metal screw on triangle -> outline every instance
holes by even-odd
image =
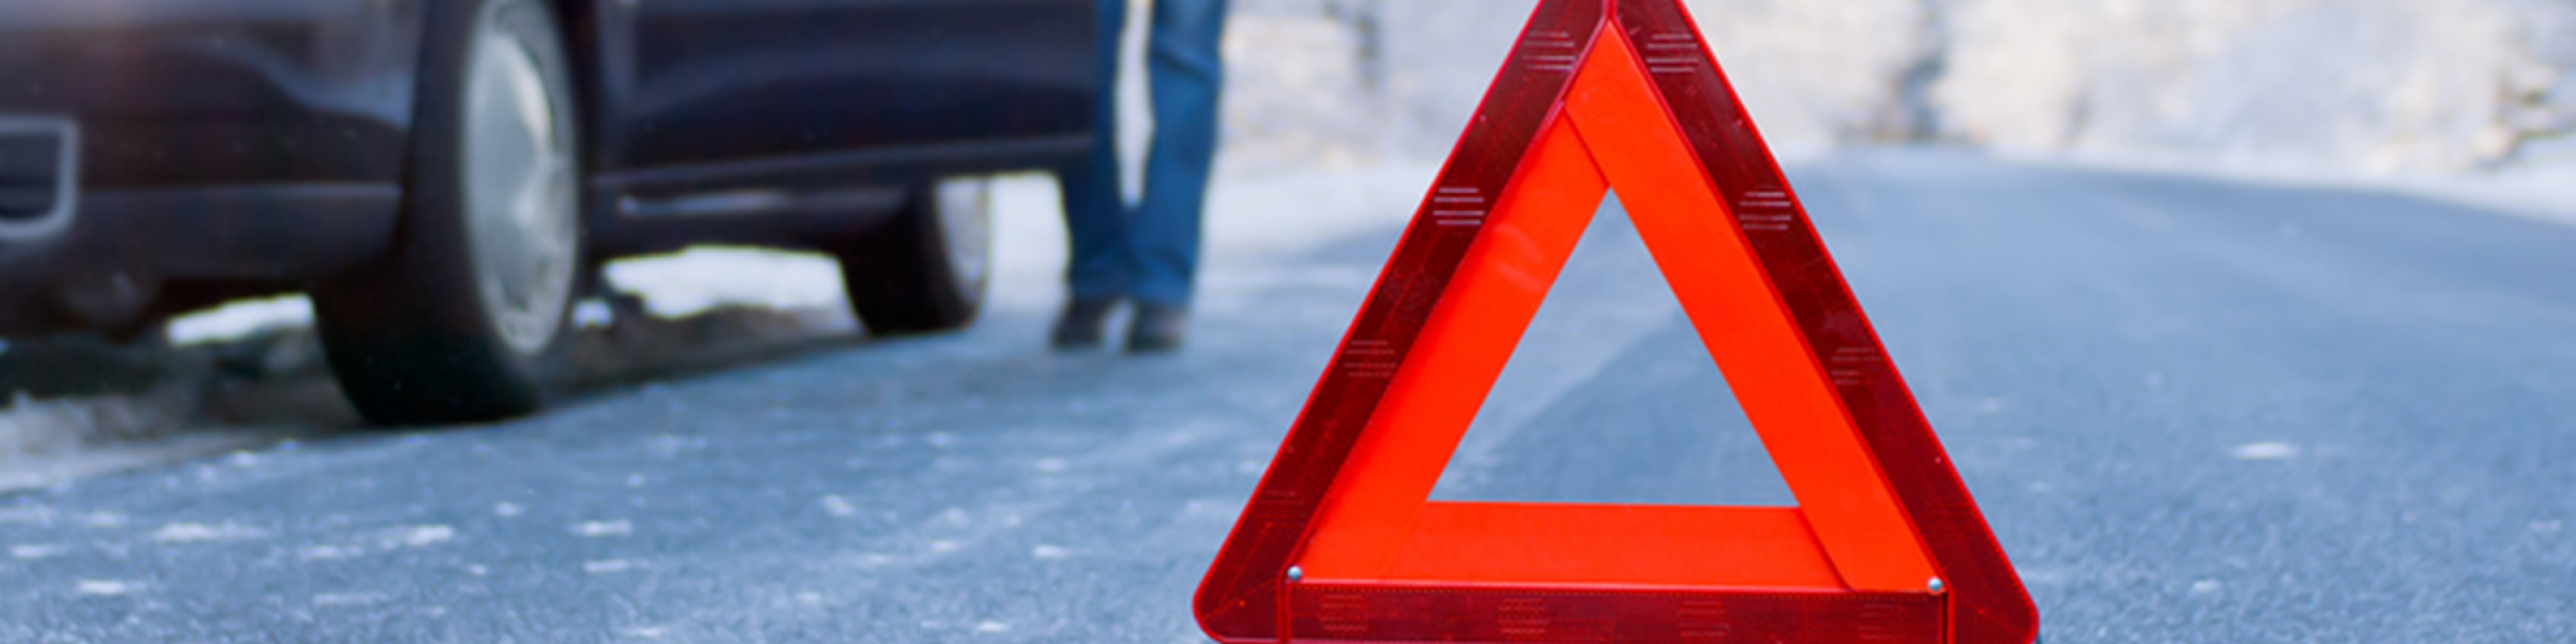
[[[1945,584],[1941,578],[1934,577],[1929,579],[1927,586],[1929,592],[1937,595],[1945,592]]]
[[[1302,580],[1303,574],[1302,569],[1297,566],[1291,566],[1287,571],[1286,579],[1290,582],[1297,582]]]

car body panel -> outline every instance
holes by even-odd
[[[128,324],[226,293],[286,289],[371,259],[390,247],[408,157],[426,3],[444,0],[0,0],[0,120],[76,123],[78,206],[70,224],[47,239],[0,239],[0,337]],[[594,260],[710,242],[793,246],[861,232],[890,216],[902,202],[890,192],[946,174],[1049,168],[1076,159],[1089,142],[1093,0],[555,0],[579,78],[589,171],[585,223]],[[656,217],[703,203],[770,204],[775,207],[715,211],[718,216]],[[746,190],[784,198],[750,200],[707,197]],[[155,293],[163,284],[188,285],[203,293]]]
[[[0,333],[12,335],[133,326],[172,310],[200,305],[224,295],[277,290],[375,256],[387,246],[398,210],[400,180],[407,151],[421,15],[419,0],[10,0],[0,3],[0,119],[69,123],[77,143],[70,173],[76,194],[55,196],[77,205],[67,223],[49,235],[0,239]]]
[[[1090,24],[1092,2],[1059,0],[649,0],[596,4],[604,133],[599,168],[605,172],[1006,139],[1077,135],[1087,131],[1093,71],[1088,58],[1064,54],[1088,49],[1093,34],[1066,26]]]
[[[72,118],[82,125],[84,189],[268,183],[397,182],[406,149],[419,48],[419,0],[11,0],[0,4],[0,115]]]
[[[1092,57],[1096,4],[1091,0],[640,0],[583,3],[593,102],[591,206],[586,225],[594,251],[602,257],[665,251],[703,242],[799,247],[864,233],[893,215],[902,201],[884,198],[885,189],[922,184],[939,176],[1049,167],[1076,161],[1090,146],[1091,103],[1098,80]],[[759,194],[770,205],[757,216],[707,217],[678,205],[734,194]]]

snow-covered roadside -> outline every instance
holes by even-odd
[[[172,387],[162,387],[146,392],[39,401],[19,394],[6,411],[0,411],[0,492],[43,485],[93,474],[190,455],[209,453],[248,445],[251,437],[234,433],[202,433],[171,435],[189,423],[196,407],[192,392]]]
[[[241,414],[247,410],[284,410],[310,396],[285,382],[259,383],[247,378],[248,371],[299,359],[295,350],[278,351],[277,334],[267,333],[228,346],[179,348],[119,347],[88,340],[54,340],[16,344],[4,357],[10,385],[52,392],[41,396],[22,390],[11,391],[6,409],[0,409],[0,492],[55,484],[107,471],[248,447],[286,437],[295,432],[267,421],[271,413]],[[209,417],[229,417],[239,421],[217,428],[206,423]],[[222,365],[230,359],[235,373],[224,374]]]

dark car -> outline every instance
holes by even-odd
[[[979,175],[1059,166],[1087,149],[1094,82],[1094,0],[0,0],[0,337],[83,331],[137,336],[177,313],[243,297],[307,290],[332,368],[355,407],[377,423],[435,423],[491,419],[534,410],[543,392],[536,369],[563,327],[570,303],[607,259],[715,242],[821,250],[840,259],[852,307],[872,334],[900,334],[958,328],[973,319],[983,294],[987,227]]]

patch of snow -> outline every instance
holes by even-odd
[[[820,503],[828,515],[835,517],[849,517],[855,515],[856,509],[854,505],[843,497],[836,495],[831,495],[821,498]]]
[[[50,558],[66,553],[69,548],[56,544],[19,544],[10,546],[9,552],[12,559],[21,560],[34,560]]]
[[[153,541],[167,543],[177,543],[235,541],[259,539],[267,536],[264,531],[230,522],[211,525],[189,522],[177,522],[166,525],[149,537]]]
[[[139,583],[115,580],[78,580],[75,585],[75,592],[80,595],[99,596],[120,596],[139,591],[143,587]]]
[[[389,595],[381,593],[365,592],[356,593],[323,593],[314,595],[309,602],[316,606],[349,606],[366,605],[382,603],[391,599]]]
[[[680,318],[728,305],[756,306],[787,309],[843,306],[838,264],[822,255],[736,247],[695,247],[678,253],[621,260],[607,265],[606,272],[611,284],[642,297],[648,312],[662,318]]]
[[[298,552],[300,558],[309,561],[321,561],[345,559],[355,557],[363,554],[359,549],[336,545],[325,544],[305,547]]]
[[[629,571],[641,566],[637,561],[623,559],[612,559],[608,560],[598,560],[583,562],[582,567],[587,574],[605,574]]]
[[[28,460],[30,466],[81,469],[81,461],[117,461],[117,454],[90,455],[91,448],[161,438],[197,410],[198,394],[183,387],[162,387],[143,394],[120,394],[58,399],[38,399],[22,392],[12,393],[12,401],[0,413],[0,459],[11,460],[31,456],[43,458]],[[45,479],[11,468],[0,469],[0,488],[28,485]]]
[[[587,537],[625,536],[631,534],[633,529],[631,523],[626,520],[616,520],[612,521],[587,521],[575,526],[573,533]]]
[[[12,401],[0,410],[0,492],[61,485],[101,473],[240,450],[258,443],[263,437],[246,431],[203,432],[189,431],[189,423],[207,404],[203,389],[186,383],[169,382],[138,393],[120,393],[68,398],[37,398],[21,393],[11,394]],[[246,467],[256,461],[234,460],[234,465]]]
[[[938,554],[952,553],[961,549],[961,545],[954,541],[946,540],[936,540],[928,544],[928,550],[933,553]]]
[[[646,639],[660,639],[667,633],[667,629],[663,627],[629,627],[631,628],[620,629],[618,633],[625,636]]]
[[[576,303],[571,316],[575,328],[599,328],[608,326],[616,319],[612,309],[607,302],[595,299],[585,299]]]
[[[2239,446],[2231,450],[2231,457],[2240,460],[2286,460],[2298,457],[2301,451],[2297,446],[2280,442],[2257,442]]]
[[[1031,556],[1035,559],[1042,560],[1056,560],[1070,557],[1070,551],[1063,547],[1049,544],[1042,544],[1033,548]]]
[[[309,298],[297,295],[264,299],[233,302],[211,309],[174,318],[168,325],[167,336],[171,344],[184,346],[243,339],[267,330],[295,327],[309,327],[313,319],[313,309]]]
[[[493,513],[497,516],[504,517],[515,517],[521,515],[526,510],[518,504],[504,501],[496,504],[493,509]]]
[[[996,634],[1009,632],[1011,628],[1008,624],[996,621],[990,621],[988,620],[979,622],[973,626],[972,630],[977,633],[990,634]]]
[[[408,547],[424,547],[452,540],[455,536],[455,532],[451,527],[443,525],[412,526],[398,531],[397,535],[399,544]]]

